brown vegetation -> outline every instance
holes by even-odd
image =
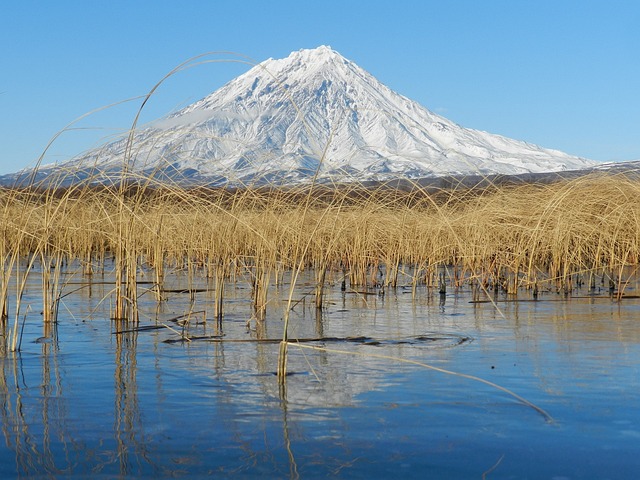
[[[239,271],[252,284],[255,319],[262,318],[269,303],[269,285],[290,274],[293,281],[301,269],[313,269],[316,280],[316,305],[321,309],[327,278],[343,278],[349,288],[393,288],[400,284],[437,286],[444,268],[449,285],[460,286],[466,282],[485,290],[503,290],[514,295],[521,288],[552,288],[569,293],[576,282],[592,282],[596,275],[608,278],[621,296],[625,280],[621,276],[624,267],[637,264],[640,250],[640,183],[628,176],[599,174],[555,183],[431,191],[417,187],[403,191],[387,187],[315,188],[228,191],[150,186],[131,188],[73,188],[65,190],[0,190],[0,254],[4,267],[0,287],[0,311],[5,323],[9,317],[8,283],[13,279],[18,286],[10,348],[16,349],[21,293],[27,273],[34,265],[42,264],[44,321],[54,320],[61,289],[59,273],[63,264],[82,264],[87,272],[106,269],[105,259],[115,258],[114,318],[137,320],[136,278],[141,269],[153,270],[158,301],[162,299],[161,292],[165,269],[178,268],[213,278],[216,289],[215,317],[222,322],[224,283]]]

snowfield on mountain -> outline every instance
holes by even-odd
[[[306,182],[337,183],[357,181],[382,181],[399,178],[416,178],[452,175],[476,175],[537,173],[587,169],[598,164],[592,161],[501,136],[462,127],[388,88],[364,70],[325,45],[315,49],[295,51],[285,59],[264,61],[208,96],[179,111],[136,130],[129,145],[126,137],[59,164],[40,166],[37,179],[59,171],[72,172],[79,178],[108,178],[120,175],[126,158],[128,172],[189,183],[220,185],[296,184]]]

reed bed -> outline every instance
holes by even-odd
[[[17,349],[21,294],[28,272],[41,267],[45,322],[54,321],[63,287],[59,273],[67,265],[81,265],[83,275],[112,268],[115,273],[113,318],[137,321],[137,280],[140,272],[151,271],[157,300],[162,301],[166,269],[185,270],[190,287],[197,274],[212,278],[215,291],[213,314],[219,323],[224,317],[224,285],[231,280],[248,282],[252,290],[253,319],[263,321],[270,304],[269,289],[284,282],[285,275],[294,283],[297,272],[306,268],[315,274],[315,305],[321,309],[329,278],[344,289],[387,289],[410,285],[415,293],[420,285],[443,288],[472,284],[485,292],[501,290],[514,295],[524,288],[570,293],[575,284],[600,278],[619,297],[623,295],[627,267],[637,265],[640,248],[640,182],[632,176],[596,174],[544,185],[534,184],[427,190],[417,186],[403,191],[383,185],[372,189],[359,186],[226,190],[185,189],[174,186],[138,184],[111,188],[80,186],[69,189],[0,189],[0,256],[4,266],[0,287],[0,310],[4,326],[13,318],[7,335],[9,349]],[[8,297],[10,281],[18,285],[16,299]]]

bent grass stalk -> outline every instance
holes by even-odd
[[[289,343],[303,349],[307,349],[339,354],[357,356],[364,356],[370,358],[378,358],[397,362],[417,365],[421,367],[441,373],[467,379],[484,384],[508,394],[523,404],[533,409],[544,417],[545,421],[552,423],[556,422],[548,412],[508,389],[492,382],[472,375],[457,372],[445,369],[414,360],[378,354],[358,352],[321,347],[299,343],[291,340]]]

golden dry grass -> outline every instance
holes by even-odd
[[[457,200],[455,191],[443,196],[420,191],[385,197],[383,191],[334,192],[333,198],[300,202],[300,195],[284,195],[279,190],[270,194],[242,191],[218,196],[180,189],[153,190],[122,197],[106,190],[88,189],[64,195],[6,190],[0,192],[0,253],[3,257],[62,256],[68,261],[90,262],[97,268],[122,247],[124,231],[127,238],[124,255],[134,258],[138,268],[203,267],[212,277],[218,269],[223,276],[239,265],[254,275],[257,284],[265,280],[259,277],[293,269],[300,262],[304,267],[344,271],[352,285],[370,286],[374,284],[393,285],[424,280],[439,264],[459,267],[458,278],[475,278],[487,284],[513,273],[521,286],[550,279],[563,281],[571,273],[597,271],[617,272],[623,266],[637,264],[640,241],[640,182],[624,176],[597,175],[545,185],[524,185],[463,192]]]
[[[18,349],[20,309],[28,272],[41,265],[44,322],[55,320],[63,288],[60,275],[63,265],[81,265],[84,272],[113,269],[113,318],[138,320],[137,281],[141,270],[148,270],[155,282],[153,291],[160,302],[166,269],[186,270],[190,288],[197,274],[211,277],[215,288],[214,317],[221,323],[224,315],[224,285],[229,281],[248,281],[252,288],[253,317],[260,321],[269,307],[269,286],[289,280],[292,290],[301,269],[314,271],[316,307],[321,308],[329,277],[347,288],[393,288],[399,285],[412,285],[414,294],[419,284],[445,288],[445,283],[458,287],[468,282],[479,288],[516,294],[521,288],[548,289],[570,293],[576,281],[592,282],[596,274],[621,296],[625,286],[624,270],[637,265],[640,248],[640,181],[633,175],[598,174],[551,183],[440,190],[379,188],[354,186],[275,189],[214,190],[181,188],[167,185],[56,188],[52,189],[0,190],[0,257],[4,266],[0,284],[0,312],[5,326],[12,306],[13,323],[6,334],[10,351]],[[15,299],[9,298],[10,282],[17,286]],[[290,308],[285,306],[285,326]]]

